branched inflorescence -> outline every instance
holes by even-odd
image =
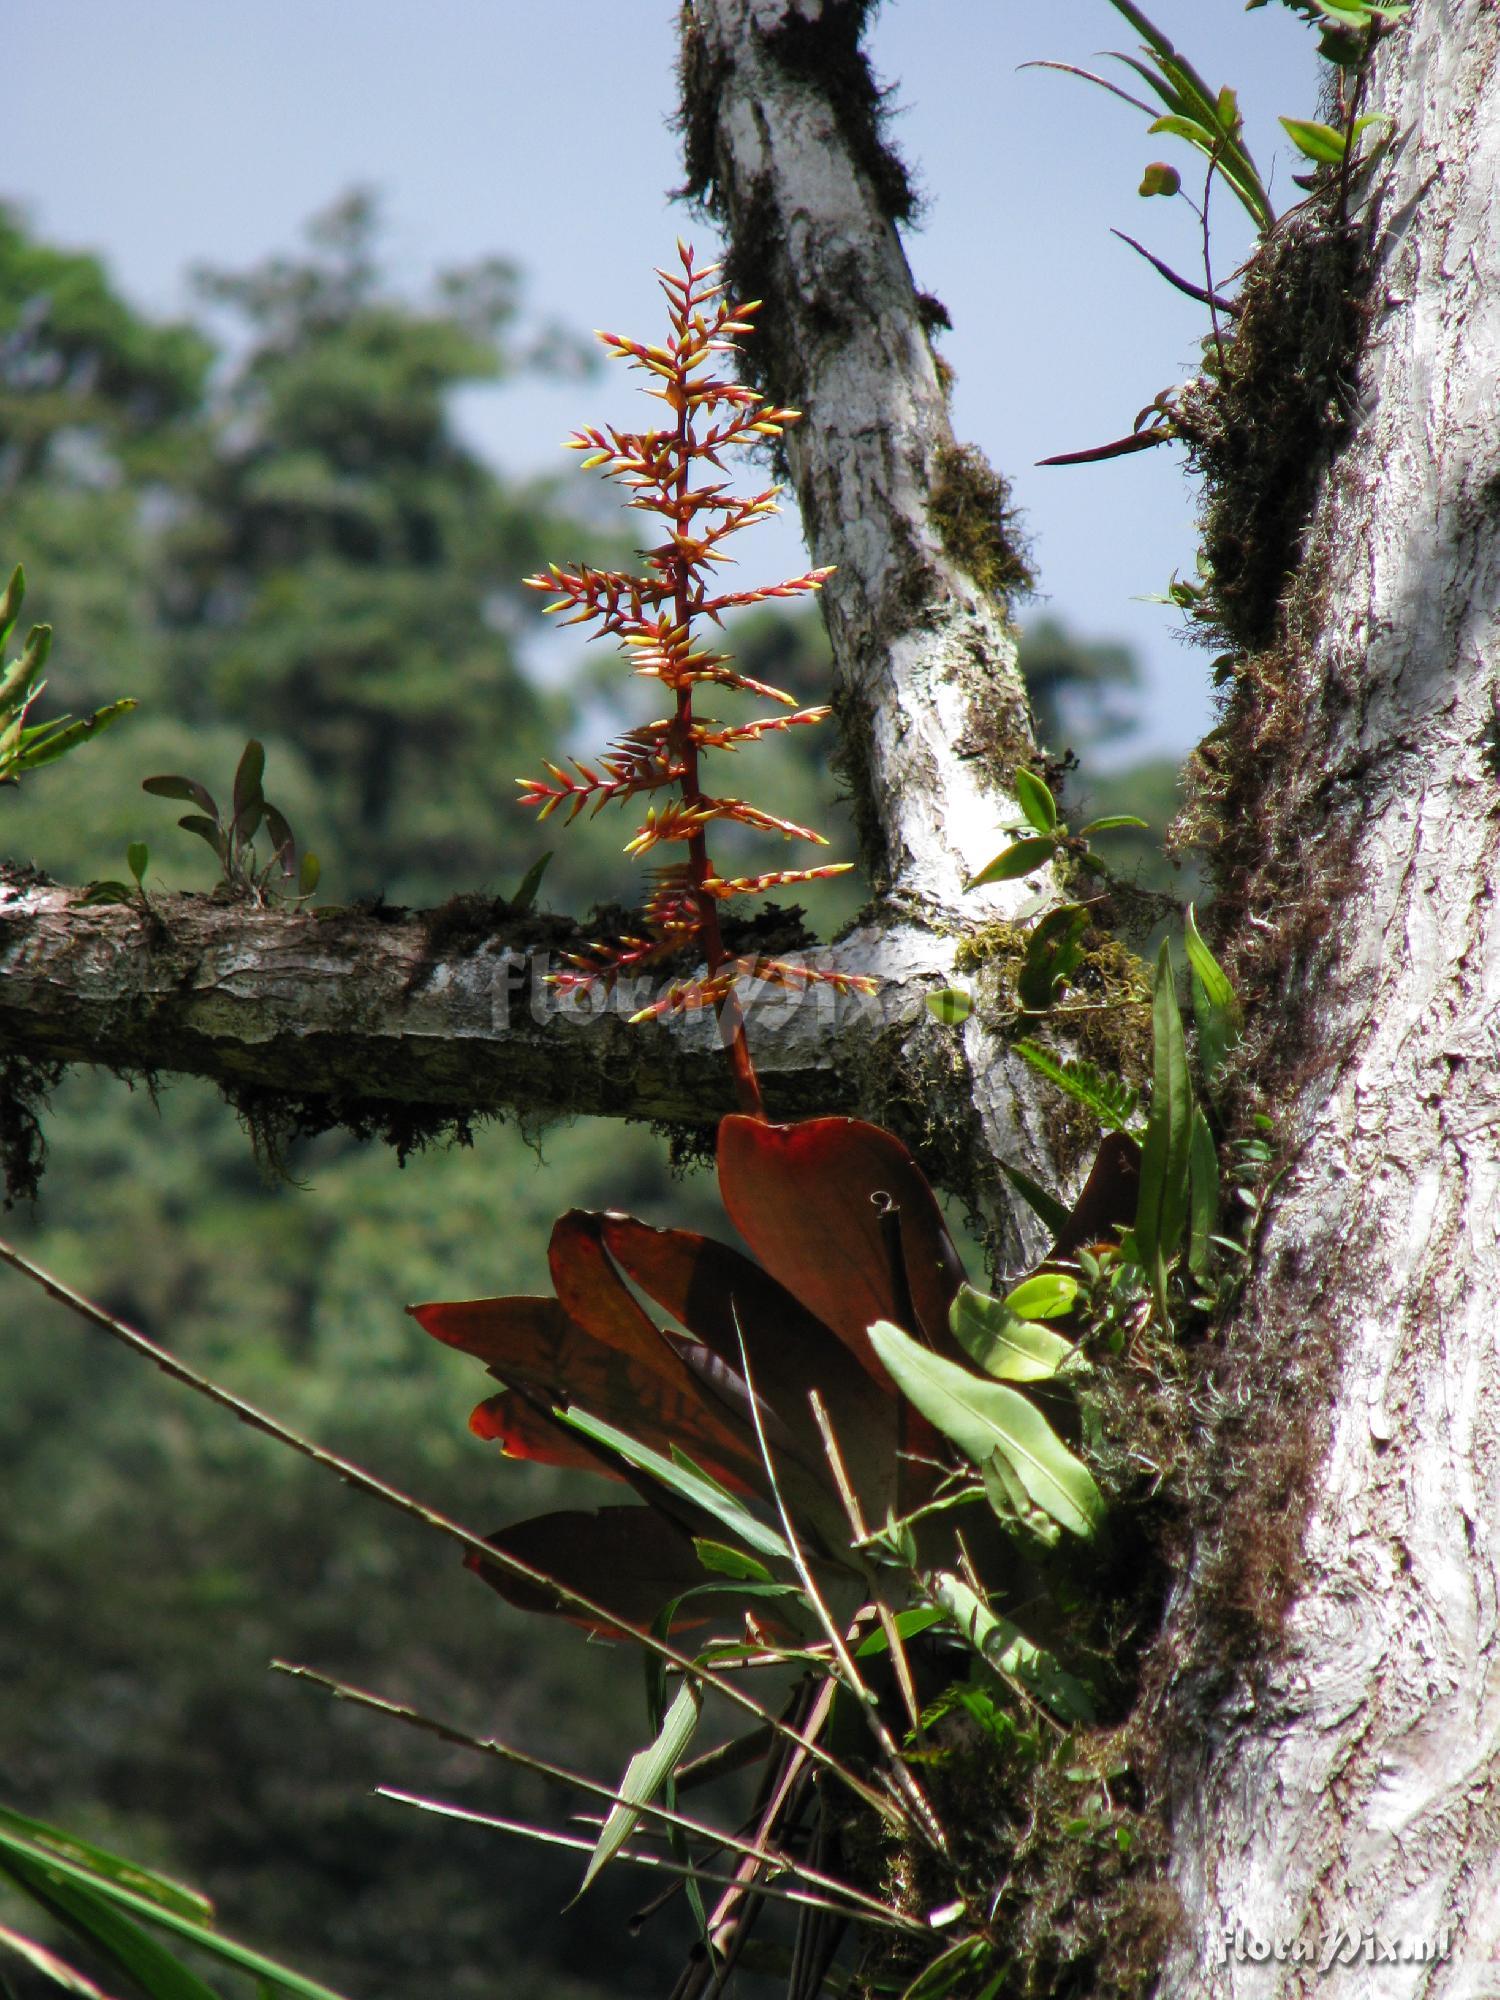
[[[527,583],[550,594],[563,624],[589,623],[621,642],[636,674],[659,681],[675,703],[671,714],[627,732],[592,764],[574,758],[571,771],[549,763],[546,777],[521,781],[521,802],[545,818],[561,807],[569,819],[635,798],[651,800],[627,851],[644,856],[666,843],[680,843],[686,858],[654,868],[640,934],[590,946],[553,982],[565,993],[612,986],[623,977],[644,975],[691,948],[705,960],[701,975],[677,980],[633,1018],[649,1019],[706,1007],[716,1009],[744,1110],[763,1110],[735,987],[743,979],[794,990],[822,982],[841,992],[869,989],[868,980],[775,958],[737,956],[723,942],[719,906],[735,896],[755,895],[843,873],[850,862],[724,877],[708,854],[709,828],[721,821],[826,846],[818,832],[702,786],[702,760],[709,752],[732,752],[773,732],[820,722],[829,708],[798,709],[791,695],[746,676],[698,635],[704,620],[717,628],[728,610],[817,591],[830,570],[816,569],[778,584],[716,593],[713,574],[730,536],[775,512],[778,487],[748,496],[729,490],[722,455],[779,435],[800,413],[774,406],[748,387],[706,371],[714,355],[731,353],[752,328],[756,305],[734,306],[716,280],[719,266],[698,267],[691,248],[678,244],[682,274],[659,272],[672,334],[660,348],[608,333],[598,336],[609,350],[657,379],[651,391],[673,413],[671,427],[642,432],[579,430],[568,445],[631,491],[630,507],[662,518],[667,539],[644,553],[644,573],[553,566]],[[782,712],[730,725],[694,713],[694,690],[703,684],[780,703]]]

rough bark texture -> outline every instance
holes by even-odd
[[[565,919],[516,914],[474,898],[425,914],[362,909],[289,913],[197,896],[153,897],[150,915],[132,906],[80,906],[76,891],[0,884],[0,1046],[23,1046],[33,1060],[100,1063],[120,1070],[185,1072],[206,1076],[232,1093],[254,1090],[419,1109],[434,1118],[465,1112],[584,1113],[708,1124],[734,1106],[731,1080],[709,1016],[690,1015],[663,1029],[631,1028],[623,996],[597,1013],[558,1002],[544,985],[546,970],[587,938]],[[783,1005],[775,992],[749,1005],[771,1105],[780,1115],[852,1107],[883,1040],[898,1071],[902,1041],[922,1033],[924,967],[882,955],[879,991],[869,999],[818,992]]]
[[[1178,1687],[1174,1870],[1185,1908],[1184,1940],[1160,1993],[1245,1999],[1314,1992],[1331,2000],[1500,1994],[1500,1625],[1500,1033],[1500,924],[1495,897],[1500,766],[1500,14],[1483,0],[1429,0],[1378,56],[1373,107],[1394,113],[1401,151],[1379,202],[1376,267],[1352,433],[1325,482],[1276,653],[1257,664],[1283,722],[1263,774],[1260,874],[1247,897],[1266,983],[1258,1004],[1278,1025],[1282,1139],[1292,1154],[1227,1351],[1226,1385],[1238,1364],[1294,1386],[1281,1414],[1310,1397],[1311,1490],[1298,1580],[1277,1660],[1204,1723]],[[1251,1948],[1299,1943],[1326,1955],[1344,1932],[1358,1959],[1331,1967],[1255,1961]],[[1183,1591],[1174,1629],[1214,1616],[1201,1575]],[[1449,1949],[1439,1962],[1385,1959],[1422,1941]]]

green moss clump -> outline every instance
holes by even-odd
[[[928,498],[928,515],[946,551],[984,593],[1003,602],[1033,590],[1035,579],[1019,533],[1009,485],[976,447],[949,443],[939,448]]]

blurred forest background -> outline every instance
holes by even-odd
[[[139,711],[77,756],[0,795],[0,856],[71,882],[123,875],[126,842],[149,842],[148,887],[212,891],[214,860],[140,780],[183,771],[223,794],[248,736],[267,744],[266,791],[323,861],[318,901],[432,904],[459,890],[510,893],[553,839],[514,809],[514,778],[641,715],[613,657],[545,649],[522,576],[550,558],[619,556],[626,546],[611,495],[586,479],[519,482],[463,444],[451,408],[458,390],[526,370],[586,372],[579,339],[528,325],[517,271],[500,260],[447,275],[425,297],[401,296],[383,274],[377,205],[355,194],[313,222],[302,245],[252,271],[201,273],[194,324],[156,324],[129,308],[95,258],[37,241],[20,214],[0,210],[0,562],[27,566],[26,617],[55,624],[47,713],[135,695]],[[609,1876],[562,1922],[576,1862],[371,1798],[382,1781],[525,1817],[558,1809],[530,1786],[266,1672],[278,1654],[615,1778],[643,1728],[637,1676],[608,1649],[526,1626],[436,1544],[178,1390],[6,1275],[0,1276],[0,1799],[184,1877],[216,1898],[225,1926],[361,2000],[547,1995],[549,2000],[663,1991],[685,1943],[671,1918],[627,1940],[639,1885]],[[543,1289],[549,1223],[575,1202],[722,1230],[706,1176],[671,1181],[661,1140],[624,1125],[481,1130],[471,1146],[411,1158],[333,1138],[299,1147],[277,1180],[211,1089],[73,1074],[55,1094],[40,1201],[7,1217],[7,1234],[72,1283],[298,1427],[482,1530],[553,1504],[565,1476],[506,1466],[466,1432],[473,1365],[424,1338],[401,1310],[409,1300]],[[1023,606],[1023,657],[1044,742],[1079,754],[1068,797],[1095,812],[1141,811],[1158,837],[1175,803],[1170,764],[1120,765],[1139,690],[1129,651],[1081,644]],[[558,839],[541,900],[569,912],[637,894],[618,819],[601,817]],[[756,614],[730,635],[747,670],[821,700],[827,648],[817,618]],[[827,731],[780,738],[780,795],[756,798],[822,827],[852,854]],[[826,937],[860,904],[852,877],[810,900],[809,919]],[[1123,872],[1174,883],[1146,838],[1110,850]],[[1108,777],[1090,759],[1110,740]]]

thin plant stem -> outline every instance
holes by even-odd
[[[770,1488],[791,1556],[806,1595],[824,1629],[849,1689],[854,1693],[881,1750],[889,1763],[892,1779],[928,1842],[946,1856],[949,1846],[942,1827],[879,1712],[877,1700],[865,1684],[847,1644],[818,1589],[783,1497],[767,1442],[743,1332],[736,1311],[734,1318],[748,1395],[749,1409]]]
[[[323,1689],[333,1697],[428,1733],[443,1741],[532,1772],[699,1837],[717,1847],[726,1847],[774,1871],[796,1873],[815,1887],[848,1900],[867,1914],[889,1914],[886,1904],[858,1889],[805,1864],[790,1855],[751,1844],[735,1835],[658,1804],[625,1798],[617,1789],[492,1738],[478,1738],[438,1718],[341,1681],[314,1668],[279,1660],[270,1662],[273,1670]]]
[[[588,1838],[431,1799],[383,1784],[374,1788],[374,1795],[430,1813],[515,1834],[546,1844],[591,1854],[596,1843]],[[704,1883],[734,1887],[733,1878],[697,1869],[662,1856],[622,1847],[613,1858]],[[840,1906],[812,1893],[759,1882],[756,1894],[796,1905],[840,1911]],[[879,1919],[872,1916],[867,1920],[899,1933],[927,1935],[925,1928],[885,1907]]]
[[[176,1358],[170,1352],[45,1271],[4,1241],[0,1241],[0,1261],[38,1285],[49,1296],[162,1370],[167,1375],[235,1416],[238,1420],[335,1475],[352,1487],[453,1541],[488,1564],[539,1588],[595,1623],[645,1647],[677,1671],[723,1694],[732,1704],[767,1725],[829,1771],[886,1820],[900,1826],[901,1817],[890,1800],[724,1678],[608,1608],[499,1548],[444,1514],[407,1495],[348,1460],[312,1442]]]

